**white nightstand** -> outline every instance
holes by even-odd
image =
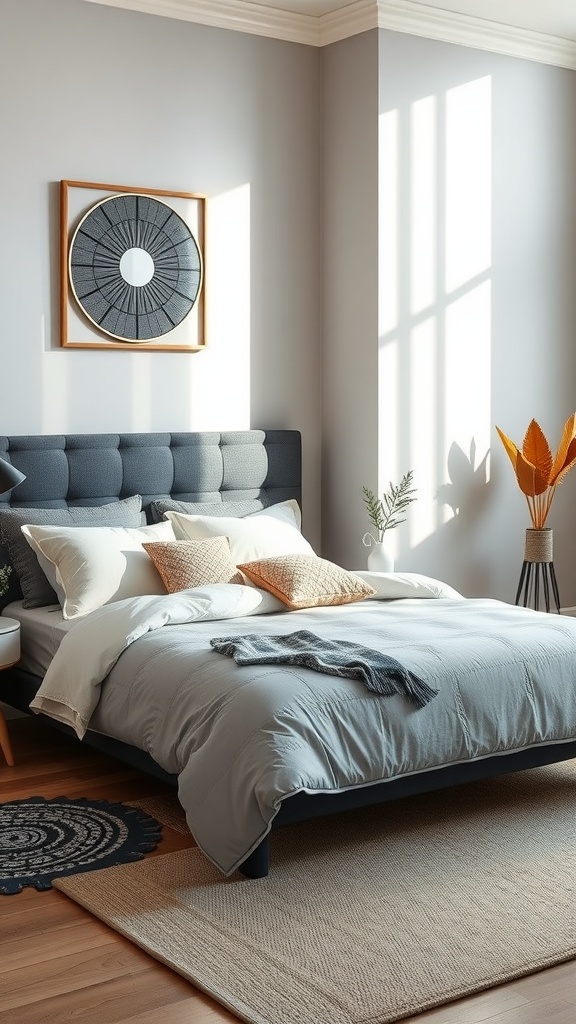
[[[20,624],[17,620],[6,617],[0,615],[0,670],[10,667],[20,660]],[[9,766],[14,766],[14,759],[5,717],[0,707],[0,747]],[[0,682],[0,693],[1,691],[1,680]]]

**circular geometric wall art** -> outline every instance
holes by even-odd
[[[112,338],[129,343],[144,343],[167,334],[184,321],[193,308],[202,288],[203,266],[199,245],[184,220],[167,204],[144,193],[116,194],[95,204],[80,221],[70,244],[68,266],[70,282],[75,298],[85,314],[96,327]]]

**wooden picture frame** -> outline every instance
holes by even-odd
[[[200,194],[90,182],[62,180],[60,184],[60,345],[65,348],[185,352],[201,351],[205,346],[205,272],[206,196]]]

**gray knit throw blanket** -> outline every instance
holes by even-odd
[[[305,630],[301,630],[286,635],[272,636],[253,634],[236,637],[222,637],[210,639],[210,644],[219,653],[233,657],[238,665],[278,664],[283,663],[303,666],[322,673],[361,680],[370,691],[386,696],[401,694],[419,708],[424,707],[439,691],[428,686],[426,682],[402,666],[396,659],[364,646],[341,640],[334,641]]]

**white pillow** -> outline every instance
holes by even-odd
[[[142,545],[146,542],[157,540],[174,540],[174,533],[169,521],[151,526],[138,528],[106,527],[67,527],[23,525],[22,532],[35,553],[44,572],[57,593],[65,620],[85,614],[111,602],[134,596],[166,594],[166,589],[158,572]]]
[[[442,581],[421,574],[411,573],[389,573],[358,570],[354,573],[375,589],[373,600],[410,598],[465,599],[458,591]]]
[[[172,523],[177,540],[196,540],[225,535],[229,540],[232,558],[235,564],[281,555],[302,554],[314,555],[314,550],[300,532],[301,517],[298,502],[290,500],[251,514],[242,518],[194,515],[168,511],[163,514]]]

